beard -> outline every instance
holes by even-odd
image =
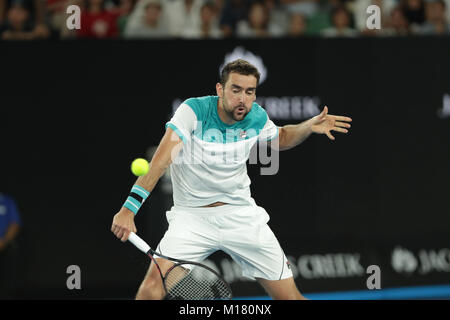
[[[231,118],[235,121],[241,121],[245,118],[249,111],[248,110],[245,106],[241,104],[234,107],[228,108],[229,107],[224,105],[224,109],[225,111],[228,115]]]

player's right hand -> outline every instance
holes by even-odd
[[[130,232],[136,233],[137,231],[134,221],[134,213],[126,208],[122,207],[120,211],[114,216],[112,225],[111,230],[117,238],[118,238],[123,242],[127,241],[129,236]]]

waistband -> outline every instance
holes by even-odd
[[[235,212],[239,210],[254,209],[258,206],[248,205],[225,204],[224,205],[213,207],[192,207],[176,206],[172,206],[171,211],[202,215],[203,214],[209,215],[220,214],[225,214],[231,212]]]

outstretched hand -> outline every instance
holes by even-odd
[[[349,128],[352,126],[348,122],[352,122],[352,119],[348,117],[342,116],[329,115],[327,106],[325,106],[322,112],[318,115],[313,118],[312,123],[311,130],[315,133],[322,134],[326,134],[330,140],[335,140],[335,138],[330,132],[331,130],[344,133],[348,133],[348,130],[344,128]]]

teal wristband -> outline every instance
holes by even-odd
[[[123,206],[131,211],[136,215],[142,205],[147,198],[150,194],[150,192],[149,192],[140,186],[136,185],[135,184],[132,188],[130,193]]]

